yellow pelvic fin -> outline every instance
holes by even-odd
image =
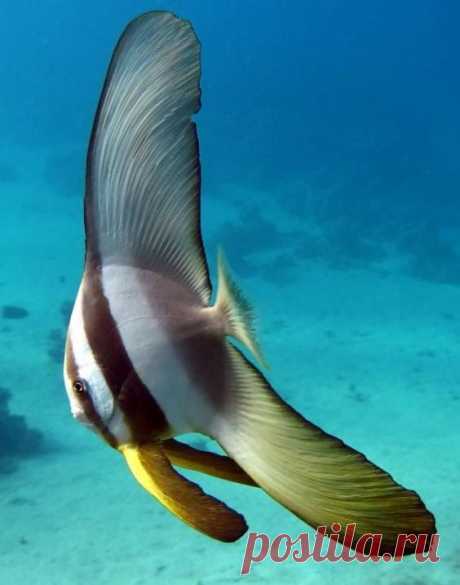
[[[118,449],[123,454],[132,473],[145,490],[160,501],[165,507],[182,520],[197,530],[215,539],[226,542],[233,542],[242,536],[247,530],[247,526],[244,517],[228,507],[222,502],[213,497],[208,495],[196,484],[188,480],[174,470],[164,453],[160,443],[138,446],[129,444],[121,445]]]
[[[226,456],[193,448],[189,445],[173,439],[169,439],[162,443],[163,451],[172,464],[188,469],[200,472],[226,480],[251,486],[257,486],[253,479],[232,459]]]
[[[231,277],[222,249],[219,248],[217,262],[218,279],[217,296],[215,306],[217,313],[223,318],[225,325],[225,334],[234,337],[246,346],[252,353],[258,362],[263,367],[268,368],[268,365],[263,355],[256,337],[254,322],[254,315],[252,307]]]

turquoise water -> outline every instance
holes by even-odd
[[[374,583],[384,585],[457,584],[460,571],[458,533],[460,350],[460,153],[458,5],[454,2],[302,2],[298,1],[74,3],[20,1],[3,5],[0,20],[2,89],[0,103],[0,217],[1,225],[0,330],[2,346],[0,404],[0,584],[74,585],[90,582],[98,585],[270,583]],[[419,565],[410,556],[401,563],[260,563],[246,578],[239,575],[247,537],[233,544],[216,543],[182,524],[138,487],[119,456],[71,418],[62,378],[63,347],[68,318],[81,277],[84,247],[82,204],[86,144],[105,72],[117,37],[131,18],[149,9],[165,9],[191,20],[202,44],[202,108],[197,117],[203,174],[202,197],[203,234],[214,281],[217,245],[223,245],[235,278],[255,307],[260,340],[271,369],[265,374],[280,394],[310,420],[362,452],[406,486],[417,491],[438,520],[440,563]],[[297,536],[308,527],[260,491],[187,472],[187,476],[245,515],[251,531]],[[214,448],[195,435],[188,439],[198,447]]]

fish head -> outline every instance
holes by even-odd
[[[72,414],[78,421],[107,439],[109,425],[115,414],[115,403],[113,395],[104,376],[103,372],[92,350],[88,341],[82,317],[81,302],[82,295],[80,291],[75,303],[70,322],[66,342],[64,364],[64,382]]]

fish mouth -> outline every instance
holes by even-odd
[[[93,426],[92,425],[85,413],[83,409],[79,408],[71,408],[71,412],[74,419],[76,420],[80,423],[89,428]]]

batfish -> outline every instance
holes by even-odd
[[[200,532],[227,543],[238,539],[248,530],[244,517],[180,474],[176,467],[192,469],[227,480],[258,487],[312,527],[356,523],[356,539],[367,532],[383,534],[382,552],[393,550],[398,533],[435,533],[435,520],[416,493],[397,484],[391,476],[337,438],[321,430],[286,403],[262,374],[265,363],[255,335],[253,311],[231,276],[222,252],[218,252],[216,292],[213,296],[200,225],[200,166],[197,130],[193,117],[200,109],[200,45],[190,23],[167,12],[151,12],[134,19],[124,31],[114,50],[96,113],[87,153],[84,210],[86,241],[84,271],[70,321],[66,343],[64,373],[66,389],[74,417],[93,430],[122,455],[137,481],[175,515]],[[220,455],[195,449],[175,437],[188,433],[200,433],[215,440],[227,455]]]

